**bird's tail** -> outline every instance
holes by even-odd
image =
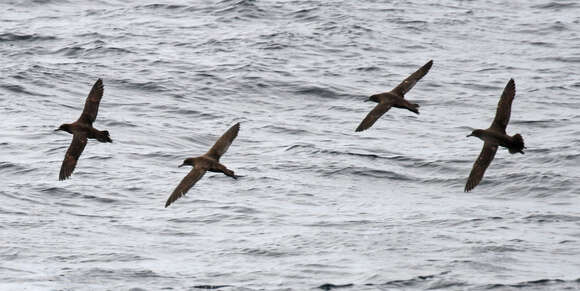
[[[236,179],[238,178],[239,177],[234,174],[234,171],[230,170],[226,168],[225,170],[224,168],[224,174],[235,179]]]
[[[107,142],[112,143],[112,139],[111,139],[108,131],[106,130],[104,131],[99,131],[96,136],[96,139],[100,142]]]
[[[527,148],[525,147],[523,137],[519,134],[515,134],[512,138],[513,140],[512,145],[509,149],[509,151],[511,154],[518,153],[524,154],[523,149]]]
[[[413,103],[409,103],[409,106],[408,104],[407,109],[417,114],[419,114],[419,109],[418,111],[419,105],[420,104]]]

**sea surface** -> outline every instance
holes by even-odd
[[[0,3],[0,290],[380,290],[580,290],[580,2],[539,0],[433,1],[297,1],[241,0],[233,1],[7,0]],[[478,138],[465,138],[473,129],[490,126],[501,92],[510,78],[515,78],[517,91],[507,132],[523,134],[527,148],[525,156],[500,149],[480,185],[468,194],[462,190],[483,144]],[[60,124],[77,120],[90,88],[99,77],[106,86],[95,128],[109,131],[114,143],[89,142],[70,180],[58,181],[58,172],[72,135],[54,131]],[[237,180],[210,172],[184,197],[165,209],[165,200],[190,169],[177,167],[185,158],[203,154],[226,129],[241,121],[241,132],[221,161],[243,178]],[[420,116],[394,107],[366,132],[353,131],[375,104],[363,102],[371,95],[389,90],[432,58],[432,69],[406,96],[420,105]]]

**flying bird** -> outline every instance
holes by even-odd
[[[482,179],[484,174],[494,157],[499,146],[507,148],[510,154],[520,153],[524,154],[523,149],[525,149],[524,141],[521,135],[517,134],[510,136],[506,134],[506,130],[511,114],[511,107],[515,94],[515,83],[513,79],[510,79],[503,91],[498,104],[496,114],[491,126],[487,129],[477,129],[472,131],[467,137],[474,136],[484,141],[483,149],[474,164],[468,179],[464,191],[468,192],[478,185]]]
[[[101,79],[98,79],[93,86],[86,100],[82,114],[77,121],[69,124],[63,124],[57,129],[54,131],[65,131],[73,135],[72,141],[65,155],[60,171],[59,180],[64,180],[69,178],[75,169],[77,162],[85,147],[88,139],[95,139],[101,142],[112,142],[108,131],[100,131],[96,129],[92,125],[97,116],[100,102],[103,95],[103,83]]]
[[[370,96],[366,101],[370,101],[378,103],[368,114],[355,130],[357,132],[365,130],[369,128],[384,114],[392,107],[407,109],[419,115],[418,104],[410,102],[404,98],[405,94],[412,89],[417,82],[426,75],[432,66],[433,62],[432,59],[424,65],[412,74],[391,91]]]
[[[200,180],[207,171],[214,172],[219,172],[235,179],[237,178],[233,171],[229,169],[224,165],[220,163],[221,156],[224,155],[238,134],[241,123],[237,123],[225,132],[216,142],[208,152],[201,156],[185,159],[179,167],[187,165],[192,166],[191,170],[182,180],[172,193],[166,202],[165,208],[184,195],[194,186],[196,182]]]

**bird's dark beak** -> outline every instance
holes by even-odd
[[[180,168],[184,166],[186,164],[182,164],[177,167]]]
[[[470,134],[465,137],[468,137],[473,136],[473,134]]]
[[[60,131],[62,129],[58,128],[53,131],[55,132]]]
[[[369,99],[367,99],[363,102],[371,102],[371,100]]]

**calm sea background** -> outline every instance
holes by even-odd
[[[198,290],[211,287],[220,290],[417,290],[580,290],[580,9],[580,2],[536,0],[438,1],[227,1],[9,0],[0,2],[0,290]],[[509,78],[515,78],[517,88],[508,134],[522,133],[528,148],[525,155],[512,155],[500,148],[482,183],[470,193],[463,193],[466,178],[483,145],[478,138],[464,138],[472,129],[489,127],[502,91]],[[114,144],[89,142],[70,181],[58,182],[58,171],[72,136],[52,130],[79,117],[87,94],[98,77],[104,80],[105,90],[95,128],[109,130]],[[187,195],[165,210],[164,201],[190,169],[177,167],[184,158],[204,153],[229,126],[241,121],[240,134],[221,161],[244,178],[237,180],[209,172]],[[391,109],[369,130],[355,134],[354,129],[375,104],[362,102],[371,94],[388,91],[431,58],[434,67],[406,96],[420,104],[420,116],[401,109]]]

